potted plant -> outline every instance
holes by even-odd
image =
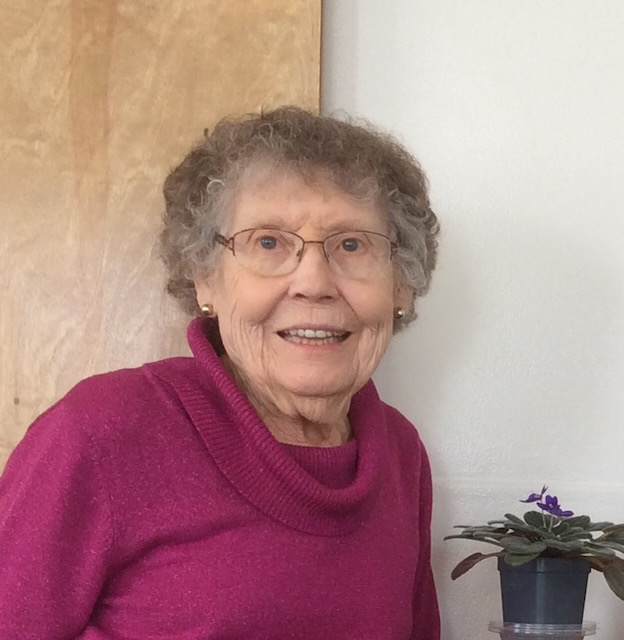
[[[624,600],[624,559],[617,554],[624,554],[624,525],[607,522],[593,522],[587,515],[575,516],[572,511],[563,510],[556,496],[548,495],[545,485],[539,493],[532,493],[520,503],[535,503],[539,510],[528,511],[523,518],[507,513],[503,519],[489,521],[487,525],[475,526],[460,525],[461,533],[449,536],[444,539],[466,539],[489,543],[499,548],[491,553],[473,553],[458,563],[451,573],[453,581],[486,558],[497,557],[500,574],[504,623],[578,625],[582,623],[588,573],[592,569],[602,572],[610,588],[620,599]]]

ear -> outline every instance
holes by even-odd
[[[407,310],[411,308],[413,296],[411,289],[404,285],[405,284],[396,283],[394,289],[394,297],[393,295],[394,308],[401,308],[407,311]]]
[[[196,292],[196,297],[199,308],[200,307],[205,304],[215,304],[215,291],[211,279],[205,276],[202,278],[194,278],[193,280]]]

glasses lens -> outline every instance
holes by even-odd
[[[387,263],[391,254],[391,242],[387,237],[372,232],[357,231],[334,234],[325,239],[325,251],[331,262],[343,275],[356,278],[369,278],[381,273],[380,267]]]
[[[301,239],[296,235],[289,232],[273,229],[250,229],[235,234],[233,247],[235,256],[241,265],[261,275],[282,275],[296,269],[298,256],[303,247]]]

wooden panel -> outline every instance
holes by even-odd
[[[95,373],[186,352],[184,332],[186,321],[162,292],[164,275],[152,252],[162,211],[161,184],[166,174],[203,130],[221,117],[289,102],[318,110],[320,54],[320,0],[115,0],[6,0],[0,4],[0,200],[0,287],[5,297],[0,309],[0,467],[32,419],[83,377]]]

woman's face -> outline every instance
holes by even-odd
[[[336,275],[324,257],[321,244],[306,245],[300,262],[291,274],[276,276],[261,276],[241,266],[231,252],[225,249],[215,275],[195,282],[200,305],[211,303],[217,315],[223,343],[234,369],[252,395],[265,397],[278,407],[288,403],[289,396],[303,398],[339,397],[350,398],[371,376],[386,349],[392,334],[394,308],[408,301],[395,285],[391,260],[382,261],[372,276],[361,279]],[[296,233],[306,240],[322,240],[336,231],[364,230],[387,234],[388,230],[383,216],[371,205],[357,204],[332,185],[320,184],[311,187],[297,177],[272,175],[249,185],[235,200],[226,235],[230,236],[239,231],[256,227],[280,229]],[[307,330],[331,332],[329,338],[303,338],[292,334]]]

